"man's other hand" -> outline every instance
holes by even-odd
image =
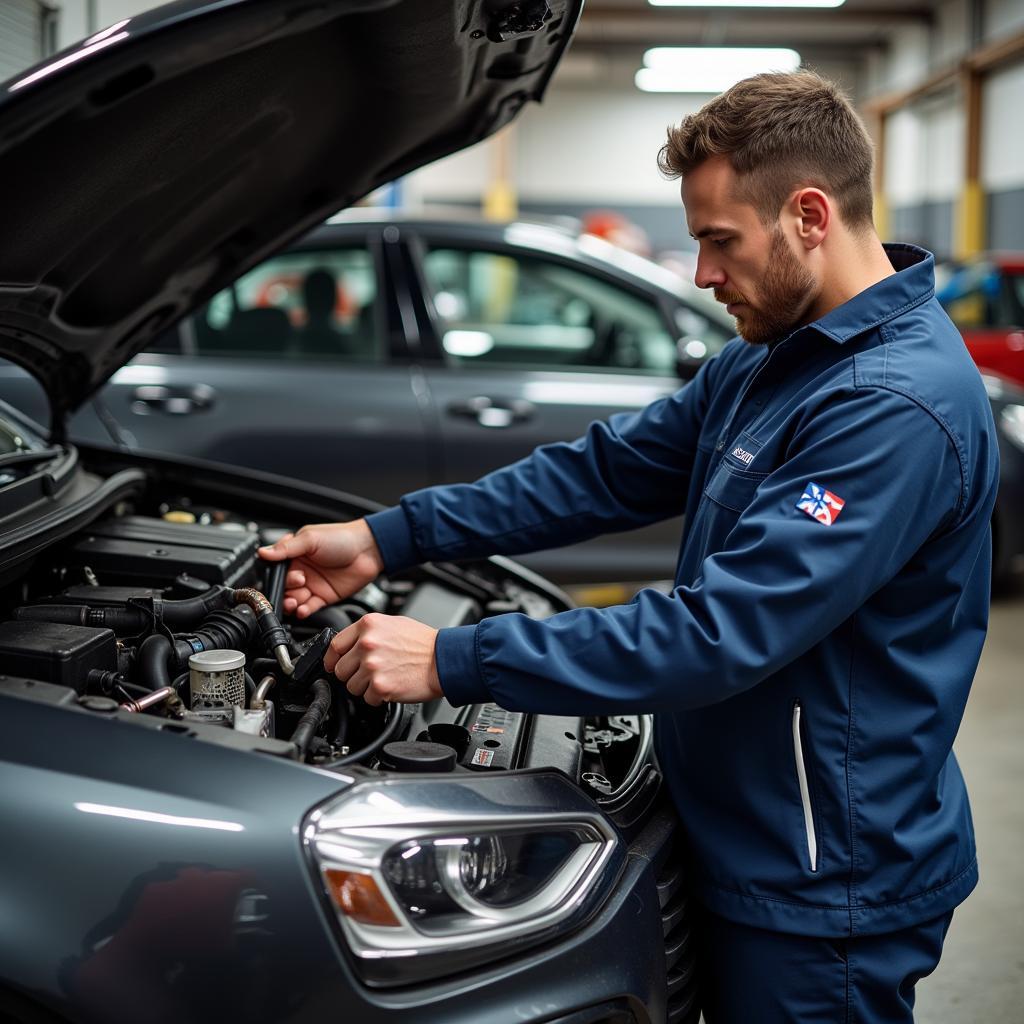
[[[324,668],[346,684],[348,691],[355,696],[362,696],[372,707],[387,702],[409,703],[429,701],[443,696],[437,672],[434,653],[437,630],[410,618],[371,613],[364,616],[335,636],[324,658]]]
[[[374,580],[383,570],[383,562],[373,534],[363,519],[346,523],[306,525],[294,534],[288,534],[274,544],[259,549],[259,556],[268,561],[292,560],[286,577],[283,610],[300,618],[307,617],[324,606],[343,600]]]

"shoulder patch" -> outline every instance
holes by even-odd
[[[838,517],[845,505],[845,501],[819,485],[809,481],[800,499],[796,504],[796,508],[824,525],[831,526]]]

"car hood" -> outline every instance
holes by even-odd
[[[248,268],[339,209],[415,168],[478,141],[511,120],[527,101],[539,99],[575,27],[583,0],[231,0],[174,3],[118,23],[0,86],[0,150],[5,186],[0,195],[4,242],[0,256],[0,354],[33,372],[47,390],[56,426],[134,354]]]

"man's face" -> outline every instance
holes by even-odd
[[[780,221],[766,229],[753,206],[736,197],[736,175],[725,157],[711,157],[684,178],[682,192],[690,233],[698,241],[699,249],[695,282],[701,288],[713,288],[715,297],[735,319],[738,334],[751,344],[763,344],[784,336],[803,323],[820,286],[813,275],[799,260]]]

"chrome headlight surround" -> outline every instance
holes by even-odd
[[[564,776],[547,773],[382,778],[362,782],[313,811],[304,824],[303,841],[324,897],[364,980],[377,987],[421,981],[468,968],[547,941],[580,926],[606,900],[625,859],[624,844],[597,806]],[[561,839],[567,854],[552,861],[548,876],[521,899],[488,907],[466,887],[460,859],[474,842],[495,848],[523,842]],[[454,912],[429,920],[417,914],[387,868],[407,852],[435,872],[430,878],[434,897],[449,900]],[[339,889],[339,878],[358,885]]]

